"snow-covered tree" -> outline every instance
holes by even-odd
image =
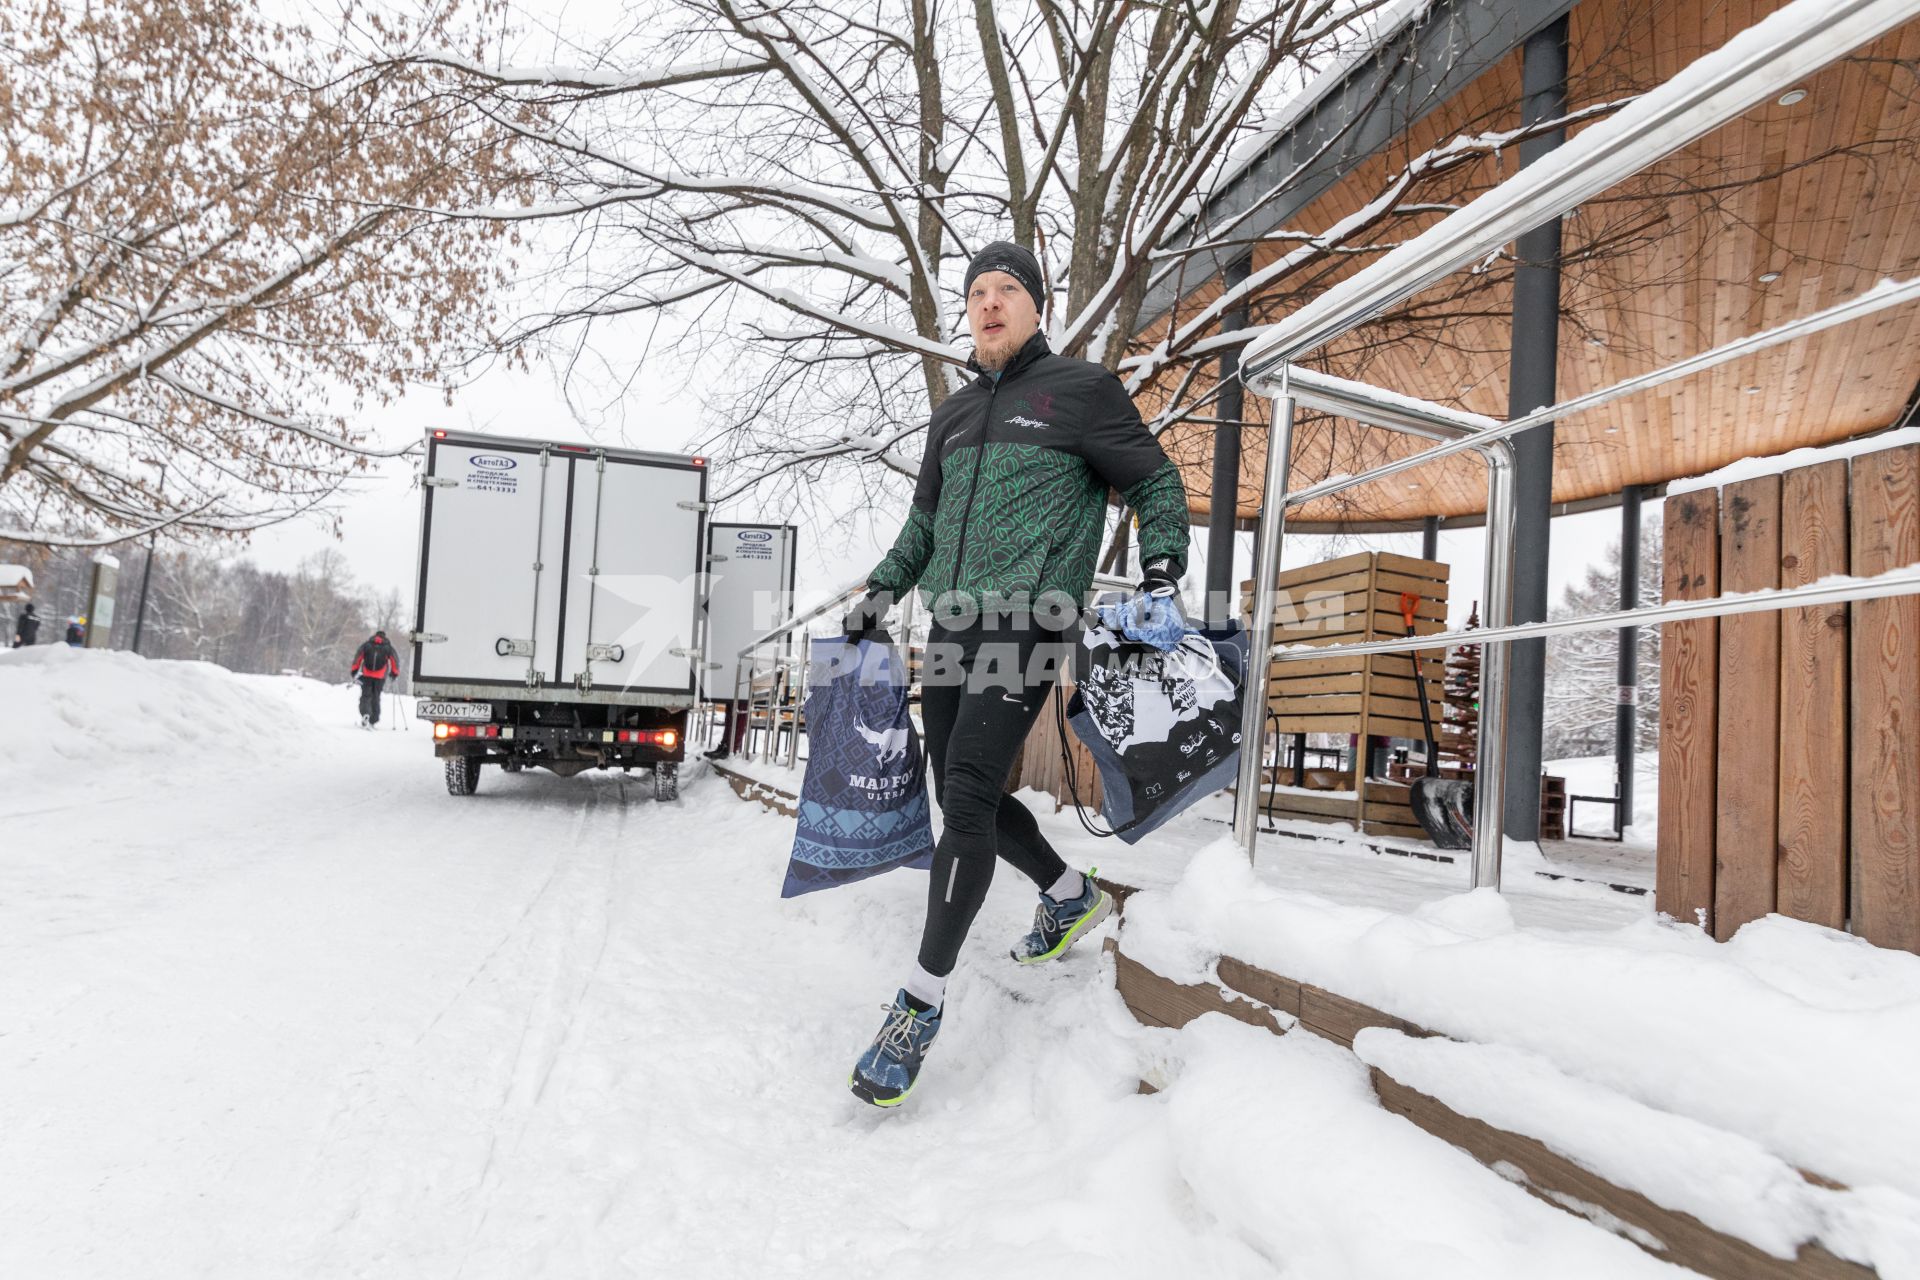
[[[1617,708],[1619,632],[1604,631],[1552,636],[1547,642],[1543,758],[1556,759],[1609,754],[1614,750]],[[1620,585],[1620,544],[1615,538],[1602,561],[1589,565],[1582,577],[1566,586],[1561,603],[1550,612],[1554,619],[1617,611],[1622,607]],[[1638,711],[1635,750],[1657,747],[1659,728],[1660,662],[1661,636],[1659,627],[1637,628]],[[1657,519],[1642,525],[1638,606],[1655,605],[1661,601],[1662,530]]]
[[[424,70],[368,63],[349,36],[404,43],[448,38],[446,14],[408,20],[363,13],[347,0],[324,31],[271,21],[245,0],[178,0],[163,4],[88,4],[73,0],[0,0],[0,532],[19,541],[64,536],[109,541],[155,527],[218,532],[246,531],[318,507],[376,451],[346,420],[314,411],[320,403],[385,396],[430,366],[439,350],[487,322],[486,290],[505,264],[482,246],[500,233],[490,224],[456,223],[417,210],[469,201],[499,186],[500,134],[483,122],[444,111]]]
[[[1284,236],[1289,254],[1228,295],[1182,305],[1154,345],[1130,349],[1152,281],[1190,281],[1203,253],[1239,254],[1250,243],[1238,222],[1201,226],[1194,217],[1309,78],[1371,40],[1386,7],[1378,0],[1218,0],[1202,5],[1141,5],[1105,0],[1009,5],[918,0],[658,0],[628,8],[622,35],[596,46],[566,48],[566,66],[447,51],[411,57],[465,77],[476,107],[514,130],[538,157],[535,201],[523,210],[478,209],[472,215],[542,224],[557,261],[543,302],[503,336],[509,347],[549,343],[571,365],[597,358],[618,374],[642,355],[681,362],[711,415],[700,450],[730,464],[724,497],[777,477],[798,487],[849,465],[871,477],[915,473],[925,416],[965,374],[963,268],[984,243],[1006,237],[1034,248],[1048,277],[1052,345],[1123,371],[1161,427],[1205,408],[1223,311],[1245,296],[1295,298],[1325,285],[1325,273],[1388,247],[1396,220],[1431,217],[1451,177],[1526,136],[1508,127],[1457,138],[1408,164],[1364,210],[1323,233]],[[1623,98],[1581,109],[1583,120],[1612,111]],[[658,347],[647,324],[671,312]]]

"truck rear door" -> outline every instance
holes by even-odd
[[[708,655],[711,675],[709,685],[713,697],[734,698],[739,679],[739,650],[791,617],[796,565],[797,529],[789,525],[717,523],[710,525],[709,546]]]
[[[427,439],[418,611],[420,631],[434,638],[416,647],[416,680],[525,687],[531,674],[538,682],[549,678],[556,663],[560,610],[558,567],[566,528],[564,457],[538,445],[496,442],[436,432]]]
[[[699,638],[703,587],[706,469],[691,459],[588,454],[574,458],[558,679],[592,689],[694,696],[694,650]]]

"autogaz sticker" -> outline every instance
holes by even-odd
[[[734,558],[741,560],[771,561],[775,558],[774,547],[774,534],[766,530],[738,530],[736,534],[736,547],[733,553]]]
[[[517,459],[503,454],[477,453],[469,457],[467,474],[464,480],[464,487],[473,491],[512,494],[517,492],[518,481],[517,470],[519,463]]]

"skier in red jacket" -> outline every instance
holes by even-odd
[[[359,679],[360,687],[360,720],[362,725],[369,728],[377,725],[380,717],[380,694],[386,679],[399,677],[398,656],[382,630],[377,631],[358,648],[352,664],[351,674]]]

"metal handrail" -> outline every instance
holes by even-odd
[[[1835,576],[1792,588],[1772,588],[1536,622],[1322,646],[1291,645],[1273,650],[1272,658],[1285,661],[1410,652],[1439,648],[1607,631],[1748,613],[1774,611],[1920,594],[1920,562],[1867,577]]]
[[[1488,469],[1488,553],[1483,587],[1485,615],[1491,624],[1510,622],[1514,547],[1515,475],[1510,443],[1491,436],[1495,422],[1343,379],[1308,373],[1287,367],[1275,403],[1274,432],[1269,441],[1265,490],[1269,497],[1261,512],[1255,561],[1256,587],[1242,715],[1242,753],[1236,793],[1235,832],[1251,860],[1257,840],[1264,724],[1273,655],[1273,639],[1279,563],[1286,517],[1296,405],[1301,401],[1382,428],[1439,440],[1459,441],[1479,450]],[[1477,772],[1472,885],[1498,884],[1504,839],[1505,762],[1497,748],[1506,712],[1508,657],[1504,645],[1493,645],[1483,658],[1481,698],[1482,740],[1492,737],[1497,750],[1482,753]],[[1345,647],[1325,646],[1313,651],[1321,657]],[[1414,648],[1435,647],[1424,637]]]
[[[1473,449],[1486,440],[1506,439],[1628,396],[1890,308],[1920,299],[1920,277],[1897,282],[1889,281],[1855,297],[1768,330],[1737,339],[1663,367],[1504,422],[1488,419],[1485,434],[1448,441],[1351,475],[1332,477],[1288,494],[1288,506],[1298,506],[1339,491],[1367,484]],[[1296,397],[1304,403],[1311,399],[1303,389],[1321,382],[1347,382],[1305,369],[1292,369],[1291,377]]]
[[[786,637],[799,627],[809,624],[847,602],[866,589],[866,582],[863,578],[840,589],[837,593],[810,609],[751,641],[738,652],[738,657],[744,659],[749,657],[750,651]]]
[[[866,588],[863,578],[841,588],[824,600],[748,642],[737,652],[733,704],[725,731],[729,746],[734,727],[733,716],[742,714],[753,679],[760,671],[759,649],[788,640],[794,633],[842,606]],[[787,674],[796,669],[801,671],[800,690],[804,693],[804,664],[789,655],[775,654],[768,670],[775,678],[766,742],[762,755],[763,761],[771,761],[778,730],[777,713],[788,700],[784,686]],[[798,705],[795,701],[795,720],[791,728],[786,763],[791,766],[797,758],[799,729]]]
[[[1759,334],[1574,401],[1502,423],[1291,367],[1292,359],[1323,346],[1406,298],[1632,176],[1828,63],[1913,17],[1913,0],[1792,0],[1788,5],[1553,152],[1551,159],[1527,167],[1285,318],[1249,346],[1242,359],[1246,384],[1276,401],[1257,544],[1253,663],[1247,681],[1236,832],[1251,859],[1256,842],[1263,722],[1271,661],[1422,650],[1445,642],[1430,636],[1273,652],[1276,582],[1288,507],[1474,448],[1490,466],[1488,503],[1487,628],[1472,633],[1467,643],[1486,644],[1472,884],[1498,886],[1503,833],[1506,654],[1510,640],[1568,630],[1637,625],[1783,606],[1776,599],[1864,599],[1871,583],[1815,584],[1840,594],[1818,597],[1811,588],[1626,611],[1611,618],[1510,626],[1515,506],[1509,437],[1569,414],[1788,339]],[[1304,402],[1402,433],[1444,437],[1440,446],[1288,494],[1296,406]],[[1892,286],[1795,323],[1806,332],[1877,310],[1904,286]],[[1885,594],[1920,592],[1918,580],[1892,582]]]

